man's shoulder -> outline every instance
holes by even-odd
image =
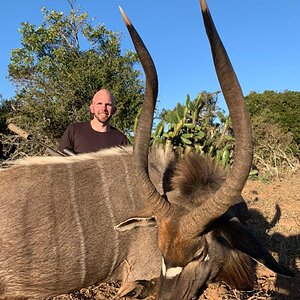
[[[81,122],[76,122],[69,125],[69,127],[78,128],[83,128],[90,127],[90,122],[88,121],[83,121]]]
[[[67,130],[73,132],[77,132],[83,130],[89,130],[87,129],[91,128],[90,123],[89,121],[84,121],[82,122],[78,122],[72,123],[68,125]]]
[[[108,132],[113,140],[115,140],[115,144],[118,145],[125,145],[130,144],[130,142],[125,134],[120,130],[112,126],[110,127],[110,131]]]
[[[111,125],[110,128],[110,132],[112,132],[114,134],[125,136],[126,136],[122,131]]]

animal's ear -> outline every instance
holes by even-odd
[[[245,226],[240,223],[237,219],[234,218],[229,221],[222,224],[221,231],[222,234],[230,244],[234,248],[250,256],[255,260],[261,263],[274,272],[284,276],[291,277],[295,276],[292,272],[283,266],[279,264],[263,245],[259,241]]]
[[[142,217],[132,217],[134,218],[130,218],[125,221],[120,223],[114,227],[115,230],[119,232],[122,232],[130,230],[137,228],[150,227],[154,227],[157,225],[156,221],[154,217],[146,217],[148,218]]]

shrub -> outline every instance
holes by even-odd
[[[177,104],[174,110],[164,110],[160,116],[160,121],[157,125],[152,136],[151,145],[164,144],[171,144],[175,152],[180,157],[192,150],[202,154],[206,154],[214,157],[224,165],[230,164],[233,159],[234,138],[233,138],[230,118],[224,115],[224,112],[216,105],[218,92],[214,93],[201,92],[197,98],[191,101],[188,95],[185,105]]]
[[[259,123],[259,125],[254,125],[253,136],[254,134],[254,163],[259,171],[259,176],[265,178],[280,177],[287,173],[295,171],[299,166],[299,162],[297,158],[293,153],[291,146],[293,139],[293,135],[290,133],[285,133],[284,130],[273,124]]]

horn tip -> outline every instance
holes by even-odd
[[[130,26],[131,24],[131,23],[124,11],[120,5],[119,8],[119,9],[121,13],[123,19],[126,25],[126,26]]]
[[[205,12],[208,10],[208,6],[207,5],[206,0],[200,0],[200,3],[202,11]]]

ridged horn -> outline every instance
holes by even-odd
[[[214,195],[200,206],[188,214],[182,221],[182,225],[185,229],[187,234],[196,235],[203,232],[210,223],[226,212],[240,194],[248,177],[252,162],[253,150],[251,125],[249,113],[245,102],[241,88],[235,73],[225,49],[215,27],[206,2],[205,0],[200,0],[200,3],[206,31],[210,44],[216,71],[221,88],[228,107],[232,123],[235,139],[234,162],[230,172],[224,183]]]
[[[158,93],[158,80],[155,66],[151,57],[141,38],[129,19],[121,7],[119,7],[121,13],[126,26],[128,30],[144,71],[146,79],[145,95],[135,135],[134,146],[134,162],[136,166],[138,177],[140,180],[140,185],[138,186],[139,192],[144,201],[147,201],[150,206],[155,213],[156,216],[160,216],[168,212],[169,208],[169,202],[162,197],[158,192],[151,181],[148,172],[148,156],[151,133],[153,121],[153,117]]]

